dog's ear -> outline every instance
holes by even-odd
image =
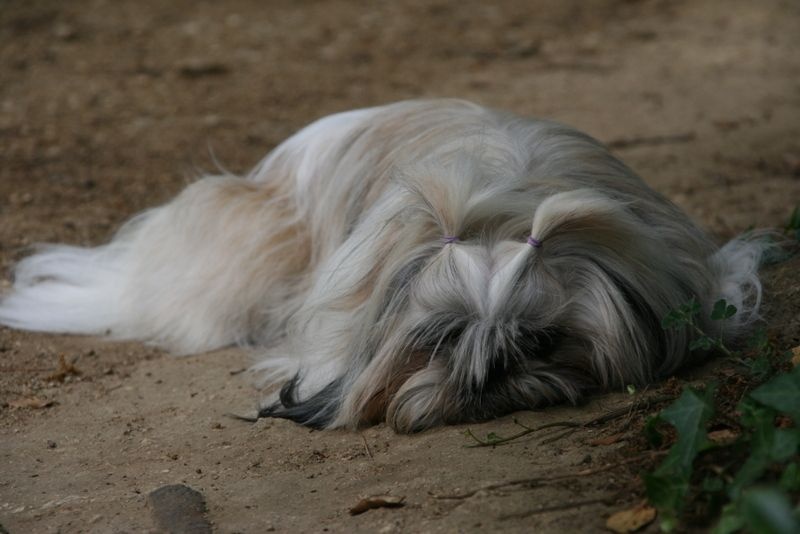
[[[534,214],[531,235],[543,244],[540,254],[548,256],[571,254],[592,255],[595,248],[603,248],[621,252],[639,244],[635,238],[643,234],[643,222],[636,218],[625,203],[610,198],[591,189],[579,189],[552,195],[540,203]]]
[[[533,233],[542,243],[539,257],[541,269],[551,274],[567,292],[558,324],[587,343],[591,350],[588,367],[603,387],[621,387],[627,382],[641,384],[672,370],[682,361],[689,334],[688,329],[664,331],[660,326],[660,319],[694,295],[706,295],[709,281],[701,263],[687,258],[681,251],[665,246],[664,234],[669,228],[654,228],[634,212],[631,205],[608,197],[593,190],[580,189],[551,196],[540,204],[534,215]],[[687,242],[679,246],[693,246]]]
[[[419,351],[410,351],[398,358],[384,357],[376,357],[354,382],[350,388],[342,405],[342,417],[351,420],[356,427],[376,424],[386,420],[387,408],[397,393],[409,379],[413,375],[424,368],[428,364],[429,354]]]
[[[398,390],[387,407],[386,419],[389,426],[399,433],[413,433],[446,422],[448,397],[453,398],[445,394],[445,386],[446,370],[440,364],[433,362],[425,368],[413,374]]]

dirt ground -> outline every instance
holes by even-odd
[[[606,142],[648,181],[723,240],[749,228],[783,226],[800,195],[800,4],[794,0],[601,0],[476,2],[471,0],[397,1],[79,1],[0,0],[0,271],[8,288],[11,267],[35,242],[102,243],[131,214],[163,202],[204,171],[221,167],[242,174],[280,141],[312,119],[340,110],[416,97],[458,96],[501,108],[567,122]],[[146,494],[164,484],[184,483],[203,493],[216,532],[601,532],[607,515],[637,503],[639,463],[601,470],[626,458],[633,426],[620,424],[542,433],[499,448],[469,448],[464,432],[509,434],[517,430],[511,416],[483,424],[442,428],[402,437],[381,425],[359,432],[310,430],[282,420],[238,421],[226,414],[253,412],[258,395],[244,372],[250,356],[237,348],[178,359],[137,343],[114,344],[91,338],[30,334],[0,328],[0,524],[9,532],[146,532],[155,529]],[[800,345],[800,262],[792,260],[766,270],[765,322],[782,347]],[[515,414],[527,424],[587,420],[634,401],[627,394],[613,394],[576,408],[565,407]],[[347,510],[362,497],[376,494],[405,496],[405,506],[350,516]],[[571,474],[594,469],[599,472],[540,484],[479,489],[513,479]],[[61,355],[81,374],[58,372]],[[692,375],[709,376],[723,364],[717,362]]]

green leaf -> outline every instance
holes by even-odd
[[[659,527],[662,532],[669,533],[676,531],[679,523],[678,519],[675,515],[671,514],[661,514],[660,517]]]
[[[768,382],[754,390],[750,395],[753,399],[782,413],[789,415],[796,423],[800,424],[800,367],[795,367],[791,372],[778,375]]]
[[[708,493],[715,493],[723,491],[725,486],[725,482],[721,478],[717,477],[709,477],[704,478],[702,485],[702,491]]]
[[[767,377],[770,373],[772,369],[772,366],[768,358],[764,356],[762,356],[750,361],[749,368],[750,373],[755,377],[759,379],[763,379]]]
[[[738,499],[745,488],[760,478],[771,463],[775,445],[776,430],[774,426],[775,411],[770,408],[760,405],[750,399],[746,399],[737,407],[741,413],[741,422],[752,431],[750,445],[750,455],[736,474],[728,489],[728,494],[732,500]]]
[[[662,329],[677,329],[685,325],[694,325],[694,317],[699,314],[701,310],[701,306],[693,296],[691,299],[676,309],[671,311],[664,316],[661,322]]]
[[[775,429],[772,445],[770,452],[770,458],[776,462],[785,462],[797,453],[800,446],[800,429],[794,428],[787,429]]]
[[[800,522],[794,514],[789,500],[786,494],[772,488],[766,489],[755,489],[747,492],[743,500],[743,516],[750,531],[767,534],[795,534],[800,531]]]
[[[678,328],[685,323],[683,316],[679,311],[673,310],[668,313],[662,320],[662,328],[666,330]]]
[[[682,508],[688,491],[693,462],[698,452],[710,446],[705,428],[708,421],[713,413],[713,401],[714,385],[709,385],[703,393],[689,388],[685,389],[679,398],[661,412],[660,416],[648,420],[646,427],[651,439],[656,436],[660,436],[654,427],[660,420],[673,425],[678,433],[678,438],[663,461],[654,472],[645,474],[644,478],[648,501],[659,510],[661,521],[661,528],[666,531],[676,528],[678,524],[677,519]]]
[[[800,230],[800,205],[796,205],[788,221],[786,228],[787,231],[796,230]]]
[[[710,337],[703,335],[696,339],[690,344],[689,349],[690,351],[699,350],[697,349],[706,350],[710,350],[714,343]]]
[[[748,340],[748,346],[753,349],[760,351],[764,349],[770,345],[770,343],[767,332],[763,327],[759,327]]]
[[[487,442],[492,443],[498,441],[502,439],[499,435],[494,432],[491,432],[487,433],[486,438]]]
[[[664,440],[663,436],[657,427],[662,421],[660,417],[656,416],[651,416],[647,418],[644,428],[644,434],[650,445],[657,448],[661,446]]]
[[[795,492],[800,490],[800,467],[797,462],[792,462],[784,469],[778,484],[783,490]]]
[[[682,480],[672,476],[664,476],[646,473],[643,477],[648,498],[650,504],[659,510],[660,525],[662,532],[670,532],[676,529],[678,522],[678,513],[683,507],[683,502],[689,488],[688,480]]]
[[[657,473],[672,472],[687,476],[691,473],[692,463],[697,453],[710,445],[705,428],[706,424],[714,412],[713,403],[713,395],[714,387],[710,384],[704,393],[699,392],[689,388],[684,390],[682,394],[676,401],[661,412],[660,417],[675,427],[678,433],[678,439],[671,449],[664,461],[656,471]]]
[[[748,428],[752,429],[757,433],[764,430],[773,428],[773,422],[776,414],[775,410],[756,401],[749,397],[745,397],[745,399],[738,404],[737,409],[740,414],[740,420],[742,424]]]
[[[680,480],[676,477],[653,474],[645,474],[644,478],[648,499],[652,505],[662,510],[677,510],[682,508],[683,498],[687,491],[689,486],[688,481]]]
[[[683,310],[688,316],[693,317],[699,314],[701,310],[701,306],[693,296],[682,308]]]
[[[738,502],[736,503],[728,503],[723,509],[719,520],[717,524],[712,530],[712,534],[731,534],[743,528],[745,522]]]
[[[761,453],[752,452],[737,473],[728,489],[728,494],[733,501],[737,500],[741,495],[745,487],[750,485],[761,477],[770,463],[769,457],[765,454]]]
[[[723,320],[727,319],[731,317],[736,314],[737,309],[735,306],[728,304],[725,299],[720,299],[714,304],[711,315],[711,320]]]

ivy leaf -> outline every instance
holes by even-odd
[[[728,489],[728,494],[734,502],[740,497],[745,487],[750,485],[762,475],[770,463],[769,456],[761,452],[755,452],[754,450],[744,463],[737,473]]]
[[[782,413],[789,415],[793,419],[796,424],[800,424],[800,365],[788,373],[781,374],[754,390],[749,396],[761,403]]]
[[[644,479],[648,500],[651,505],[659,510],[660,527],[663,532],[671,532],[678,527],[678,513],[683,507],[684,498],[688,491],[689,487],[688,479],[684,480],[670,475],[662,475],[651,473],[645,473]]]
[[[793,513],[792,507],[785,493],[771,489],[755,489],[748,492],[743,498],[743,514],[745,521],[751,532],[775,534],[791,534],[800,532],[800,523]]]
[[[742,422],[748,427],[752,429],[752,436],[750,444],[750,455],[737,473],[728,489],[729,495],[734,501],[741,496],[744,489],[759,479],[773,462],[784,462],[796,455],[800,446],[800,429],[795,428],[781,429],[774,426],[775,413],[773,409],[757,404],[751,400],[740,403],[739,409],[742,413]],[[791,478],[786,480],[791,483]]]
[[[666,330],[678,328],[684,321],[682,314],[676,310],[672,310],[663,318],[661,324],[662,328]]]
[[[678,433],[678,439],[657,471],[666,472],[675,472],[688,476],[691,472],[692,463],[697,453],[706,448],[710,445],[705,427],[713,412],[713,401],[714,385],[709,385],[704,392],[699,392],[690,388],[684,390],[680,397],[672,404],[663,410],[660,415],[661,419],[673,425]]]
[[[779,482],[779,487],[785,491],[790,491],[795,492],[800,490],[800,467],[797,462],[793,462],[784,469]]]
[[[656,420],[664,421],[674,426],[678,433],[678,438],[665,459],[653,473],[644,474],[644,478],[648,499],[659,511],[661,519],[661,529],[668,532],[678,527],[677,518],[684,505],[685,499],[689,489],[689,483],[694,459],[700,451],[710,446],[705,427],[713,412],[713,401],[714,387],[710,384],[703,393],[689,388],[685,389],[678,399],[662,411]],[[652,436],[656,422],[647,421]]]
[[[701,310],[701,306],[693,296],[682,308],[683,310],[689,317],[693,317],[699,314]]]
[[[772,369],[772,366],[768,358],[764,356],[760,356],[750,361],[749,370],[752,375],[757,379],[763,380],[768,376]]]
[[[759,479],[770,463],[775,441],[774,410],[759,404],[750,399],[746,399],[737,407],[741,413],[741,420],[744,425],[751,429],[750,454],[735,476],[728,489],[728,493],[732,500],[738,499],[741,495],[744,488]]]
[[[715,493],[723,491],[725,486],[725,482],[721,478],[717,477],[707,477],[703,479],[702,486],[702,490],[707,493]]]
[[[658,429],[658,424],[663,421],[657,416],[652,416],[647,418],[644,428],[644,434],[650,445],[657,448],[663,444],[664,438],[662,434]]]
[[[710,350],[713,345],[713,341],[710,337],[703,335],[693,341],[690,345],[688,350],[693,351],[699,349],[706,350]]]
[[[720,299],[714,304],[711,315],[711,320],[723,320],[727,319],[731,317],[736,314],[737,309],[736,307],[727,303],[725,299]]]
[[[770,453],[770,458],[776,462],[785,462],[797,453],[800,446],[800,429],[792,428],[787,429],[775,429],[774,436]]]
[[[719,520],[717,524],[712,530],[712,534],[731,534],[738,531],[744,527],[745,522],[740,508],[739,503],[728,503],[723,509]]]
[[[763,327],[759,327],[753,334],[749,339],[747,344],[750,348],[758,351],[762,351],[768,347],[770,343],[767,332]]]

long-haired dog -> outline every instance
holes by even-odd
[[[587,392],[645,384],[674,372],[686,361],[692,336],[690,329],[663,330],[660,319],[694,296],[706,312],[719,297],[738,307],[737,315],[726,322],[725,336],[737,336],[755,319],[761,292],[757,271],[762,245],[742,238],[719,248],[675,206],[653,190],[595,140],[564,125],[493,111],[461,100],[408,101],[333,115],[313,123],[276,148],[245,178],[212,175],[195,182],[170,203],[136,216],[106,245],[94,248],[49,245],[17,265],[13,289],[0,304],[0,323],[26,330],[100,334],[119,339],[141,339],[180,353],[195,353],[239,343],[260,346],[265,382],[285,381],[282,389],[264,402],[260,415],[288,418],[317,428],[352,427],[385,421],[399,432],[412,432],[439,424],[488,419],[508,412],[565,401],[575,402]]]

